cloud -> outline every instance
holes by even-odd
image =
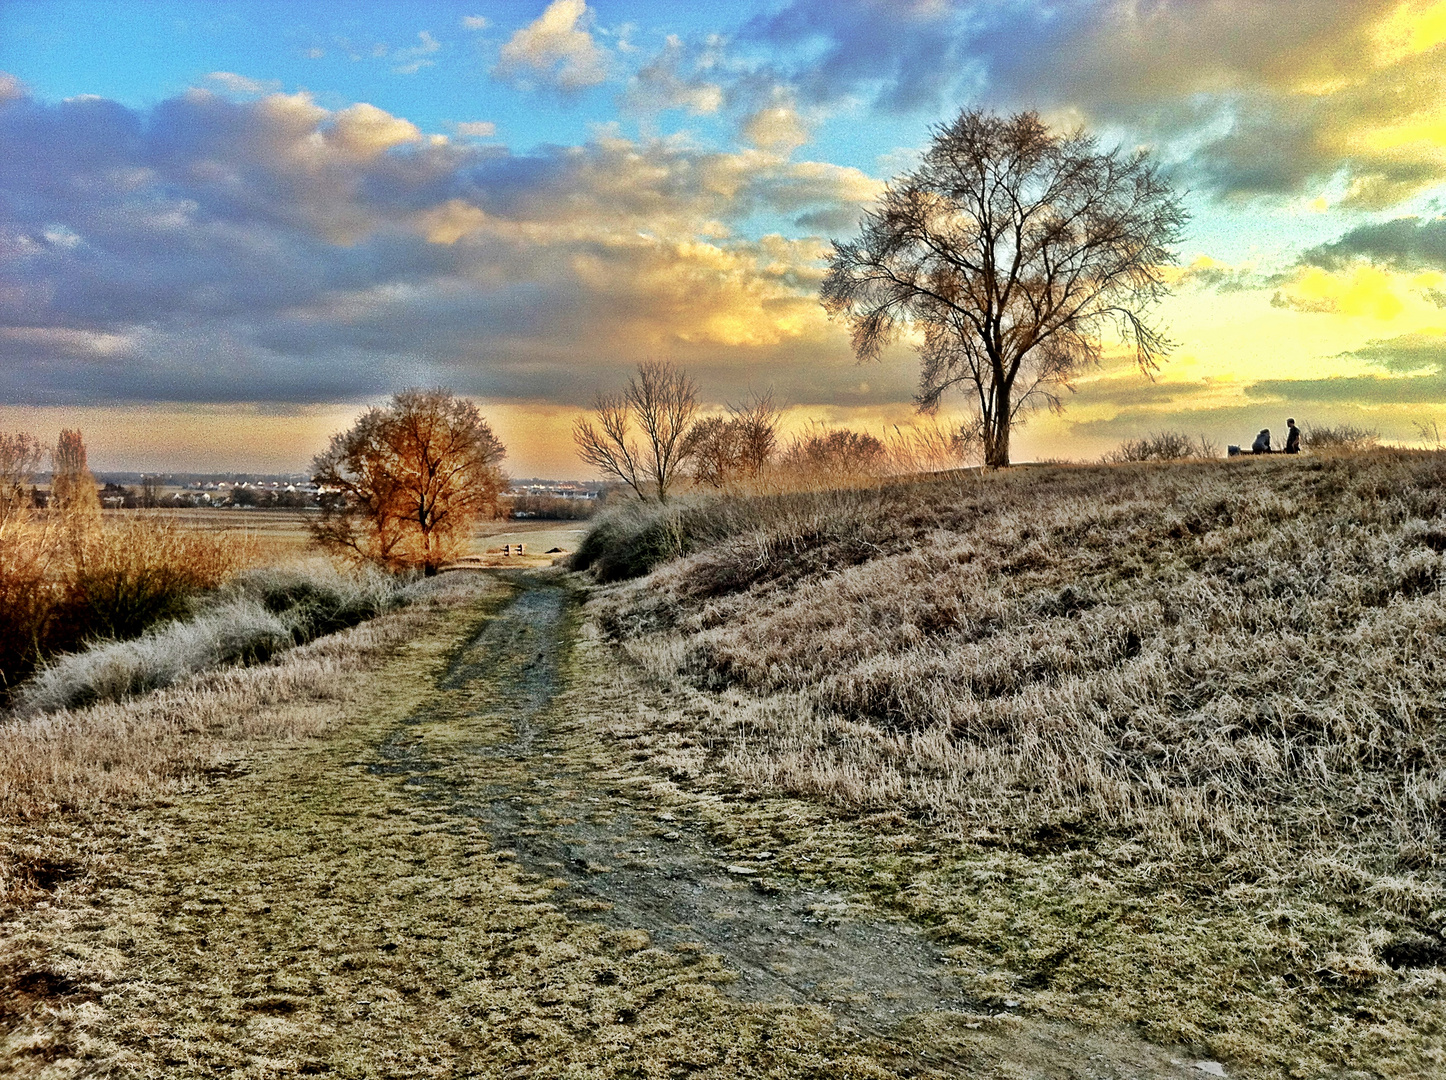
[[[740,127],[743,137],[754,145],[787,156],[809,140],[809,130],[792,106],[781,104],[759,110],[746,117]]]
[[[425,67],[434,66],[436,62],[432,55],[441,50],[442,46],[428,31],[424,30],[417,34],[419,44],[393,52],[391,58],[396,62],[391,70],[397,74],[414,74]]]
[[[775,63],[781,79],[806,102],[829,105],[862,94],[886,111],[938,109],[955,96],[961,81],[967,83],[978,74],[970,28],[977,18],[972,5],[926,0],[794,0],[779,11],[753,20],[739,33],[742,41],[762,43],[782,53]]]
[[[1372,341],[1347,355],[1370,361],[1393,373],[1414,376],[1427,375],[1446,376],[1446,329],[1432,332],[1422,332]]]
[[[207,74],[206,80],[229,92],[240,95],[262,94],[278,90],[281,84],[278,80],[259,81],[230,72],[220,71]]]
[[[1364,259],[1403,270],[1417,270],[1431,268],[1446,270],[1446,217],[1424,218],[1411,216],[1358,226],[1335,241],[1312,249],[1302,256],[1302,262],[1334,271],[1355,259]]]
[[[1141,4],[1126,0],[1096,0],[1067,5],[1005,5],[976,29],[975,45],[988,68],[988,93],[994,100],[1066,109],[1098,123],[1127,125],[1182,152],[1195,183],[1227,196],[1280,196],[1315,192],[1334,179],[1345,182],[1344,203],[1371,208],[1389,206],[1446,178],[1440,119],[1446,104],[1446,55],[1440,47],[1441,3],[1410,0],[1196,0]]]
[[[592,15],[584,0],[553,0],[538,19],[515,32],[501,50],[499,60],[492,73],[496,78],[525,87],[538,83],[567,93],[576,92],[605,81],[607,74],[606,56],[594,41],[588,28]]]
[[[458,136],[470,138],[490,138],[496,135],[496,123],[489,121],[465,121],[454,124],[454,130]]]
[[[1377,405],[1446,404],[1446,380],[1439,373],[1415,377],[1347,376],[1319,379],[1281,380],[1262,380],[1247,388],[1247,395],[1254,400],[1288,402],[1296,404],[1370,406]]]
[[[470,140],[437,142],[407,120],[364,102],[329,110],[302,93],[242,101],[196,89],[141,112],[95,98],[48,104],[21,96],[0,107],[0,254],[0,397],[10,402],[93,403],[124,400],[309,402],[370,396],[407,384],[440,382],[491,398],[582,403],[643,356],[665,356],[690,364],[722,398],[771,381],[788,401],[825,402],[855,392],[860,380],[842,331],[826,322],[815,298],[824,247],[821,239],[739,235],[740,224],[764,216],[853,223],[878,184],[856,170],[759,151],[704,152],[683,140],[600,137],[584,145],[543,147],[526,155]],[[907,398],[913,363],[867,377],[880,401]]]
[[[672,109],[685,109],[694,116],[716,113],[725,102],[725,92],[717,77],[716,69],[722,57],[721,40],[711,37],[701,46],[689,45],[676,35],[668,35],[660,52],[633,75],[620,99],[620,104],[626,109],[646,114]]]
[[[472,15],[470,16],[463,16],[460,21],[460,25],[466,29],[478,31],[485,30],[490,24],[489,20],[485,17],[481,16]]]

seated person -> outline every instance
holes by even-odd
[[[1294,419],[1290,417],[1287,421],[1288,429],[1287,442],[1283,451],[1288,454],[1296,454],[1300,452],[1301,429],[1297,427]]]
[[[1252,454],[1265,454],[1272,453],[1270,435],[1269,429],[1262,429],[1256,437],[1252,445],[1251,450]]]

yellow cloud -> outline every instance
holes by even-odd
[[[419,216],[420,231],[430,243],[446,245],[454,244],[464,236],[481,229],[488,223],[488,217],[482,210],[460,199],[452,199],[446,203],[425,212]]]
[[[1306,312],[1335,313],[1357,317],[1366,317],[1384,321],[1393,320],[1405,310],[1406,304],[1402,294],[1405,284],[1400,277],[1368,265],[1360,265],[1343,272],[1330,272],[1317,267],[1307,268],[1280,293],[1285,305]]]
[[[377,154],[397,145],[421,141],[421,132],[413,123],[366,103],[358,103],[336,113],[334,117],[333,138],[341,147],[361,155]]]
[[[584,0],[554,0],[533,23],[516,31],[502,49],[494,74],[503,79],[517,78],[525,73],[555,85],[564,91],[575,91],[604,81],[607,75],[606,57],[586,28],[590,13]]]
[[[1429,50],[1446,41],[1446,0],[1404,0],[1376,28],[1375,34],[1378,50],[1377,58],[1379,63],[1390,64]]]

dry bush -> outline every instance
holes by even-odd
[[[1159,431],[1137,439],[1124,441],[1114,450],[1106,454],[1103,460],[1108,463],[1179,461],[1200,458],[1214,458],[1219,456],[1219,447],[1204,436],[1193,437],[1182,432]]]
[[[1304,425],[1302,433],[1302,448],[1315,452],[1350,452],[1374,449],[1380,444],[1378,431],[1345,423],[1332,426],[1320,426]]]
[[[77,648],[90,639],[130,639],[160,621],[184,615],[192,598],[216,587],[255,558],[255,542],[244,534],[192,530],[161,517],[140,517],[104,524],[64,513],[32,512],[0,524],[0,689],[9,694],[47,656]]]
[[[295,645],[341,630],[405,602],[410,592],[406,579],[366,569],[347,575],[328,568],[295,569],[270,568],[245,573],[203,603],[194,618],[169,622],[134,640],[102,641],[81,652],[64,655],[47,664],[18,690],[17,711],[24,714],[121,700],[175,684],[209,668],[262,662]]]
[[[1446,462],[1433,455],[1385,452],[1368,458],[1270,460],[1227,471],[1205,462],[1126,471],[1087,467],[1040,469],[977,477],[968,485],[937,482],[742,503],[707,519],[717,538],[597,604],[598,625],[654,673],[723,694],[708,731],[716,766],[751,785],[818,794],[852,806],[906,808],[966,834],[983,828],[1022,838],[1060,821],[1144,841],[1179,858],[1192,852],[1269,872],[1317,874],[1327,853],[1347,851],[1365,881],[1387,871],[1423,884],[1445,885],[1440,822],[1446,810],[1446,604],[1439,590],[1446,547]]]
[[[59,558],[59,545],[54,524],[32,520],[17,520],[13,518],[0,524],[0,704],[11,687],[26,677],[49,644],[56,610],[64,595],[62,583],[54,570]]]
[[[94,813],[105,805],[152,798],[199,780],[205,773],[234,758],[242,744],[260,739],[292,740],[313,735],[331,716],[291,706],[343,697],[356,672],[412,633],[429,608],[475,600],[475,587],[448,577],[417,586],[421,603],[285,653],[274,663],[258,667],[232,667],[184,678],[171,687],[131,700],[30,715],[0,723],[0,821],[27,821],[67,812]],[[0,905],[4,900],[5,860],[0,857]]]
[[[95,637],[121,639],[134,637],[160,621],[185,614],[190,597],[219,586],[232,574],[253,561],[255,543],[245,534],[215,533],[183,527],[164,517],[133,517],[89,531],[82,538],[76,559],[65,576],[67,616],[72,620],[72,633],[78,638]]]

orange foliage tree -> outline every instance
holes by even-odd
[[[369,409],[350,430],[333,436],[326,451],[314,459],[314,479],[331,497],[323,499],[323,513],[311,527],[313,540],[324,549],[372,562],[394,571],[419,568],[429,575],[463,550],[479,518],[497,513],[498,499],[507,484],[499,465],[506,450],[473,404],[444,389],[412,389],[396,394],[387,406]]]

